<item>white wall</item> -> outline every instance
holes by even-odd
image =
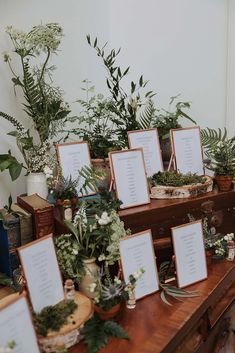
[[[169,97],[181,93],[183,100],[188,100],[192,102],[191,116],[202,126],[221,127],[226,123],[235,131],[235,126],[231,118],[232,113],[235,109],[227,100],[227,88],[230,94],[235,88],[235,81],[228,86],[227,74],[227,32],[228,28],[227,9],[227,2],[223,0],[147,0],[143,1],[129,0],[70,0],[66,1],[50,0],[23,0],[19,1],[11,0],[0,0],[0,52],[10,49],[10,44],[4,32],[4,28],[8,25],[24,30],[29,30],[32,26],[40,23],[57,22],[63,27],[65,35],[60,52],[53,62],[57,67],[55,78],[57,84],[63,88],[66,94],[66,98],[71,104],[80,94],[81,80],[88,78],[93,81],[98,91],[105,91],[105,72],[95,53],[86,43],[85,36],[89,33],[94,36],[98,36],[101,43],[109,40],[109,48],[123,47],[119,58],[121,66],[131,66],[130,79],[136,79],[142,74],[150,81],[148,87],[157,92],[156,101],[158,107],[168,107]],[[0,109],[26,122],[27,120],[22,111],[21,96],[15,97],[10,80],[11,76],[5,63],[0,60]],[[14,196],[25,191],[24,176],[12,183],[7,173],[0,173],[0,206],[5,204],[10,191]],[[10,147],[15,154],[17,151],[12,138],[5,136],[11,127],[0,120],[1,137],[0,142],[0,153],[5,153]],[[235,35],[235,29],[231,25],[231,20],[235,24],[235,8],[234,3],[230,9],[230,36]],[[76,103],[72,103],[73,114],[79,111]],[[229,50],[235,57],[235,47]],[[229,73],[234,73],[231,63]],[[227,110],[230,115],[226,118]]]

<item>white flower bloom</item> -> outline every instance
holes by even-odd
[[[117,277],[116,278],[115,276],[114,281],[116,284],[120,284],[123,282]]]
[[[104,254],[102,254],[98,257],[98,261],[104,261],[106,258]]]
[[[72,251],[74,255],[78,255],[78,250],[77,249],[73,249]]]

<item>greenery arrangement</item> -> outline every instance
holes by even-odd
[[[201,130],[201,136],[202,142],[206,156],[209,158],[210,162],[209,164],[206,164],[206,168],[210,170],[214,171],[216,176],[235,176],[235,138],[228,138],[226,127],[222,133],[222,130],[220,129],[217,130],[208,128]]]
[[[82,110],[79,116],[76,120],[80,129],[75,128],[67,132],[68,136],[72,133],[79,136],[83,140],[88,141],[90,146],[91,156],[93,158],[104,158],[108,157],[108,153],[113,150],[119,150],[121,147],[120,143],[114,133],[114,124],[112,121],[113,114],[112,109],[112,101],[106,98],[101,94],[94,95],[90,97],[90,95],[94,90],[94,86],[90,86],[91,81],[84,80],[85,87],[81,87],[85,92],[86,96],[86,100],[80,99],[77,102],[82,106]]]
[[[180,123],[179,118],[183,118],[188,120],[194,124],[196,124],[196,121],[192,119],[189,115],[184,112],[184,109],[189,109],[191,106],[190,102],[184,102],[178,101],[175,105],[173,110],[173,105],[177,99],[178,99],[179,95],[170,98],[169,109],[170,110],[161,109],[156,111],[155,117],[152,122],[152,127],[157,127],[160,140],[161,139],[165,139],[169,137],[169,133],[170,129],[172,129],[181,128],[182,126]]]
[[[179,288],[175,286],[164,282],[169,278],[174,277],[174,264],[168,261],[164,261],[160,266],[159,271],[159,278],[161,291],[160,292],[160,297],[163,302],[168,305],[172,306],[171,302],[168,299],[168,297],[176,300],[181,301],[185,299],[186,298],[190,298],[199,296],[199,295],[198,291],[189,291],[182,289]]]
[[[187,174],[177,173],[174,171],[167,171],[163,172],[159,172],[155,174],[151,177],[149,179],[150,187],[159,185],[164,186],[172,186],[174,187],[188,185],[192,185],[200,183],[203,184],[206,182],[206,178],[202,176],[197,176],[199,175],[189,173]]]
[[[140,92],[143,92],[148,82],[144,80],[143,75],[141,75],[137,82],[131,81],[130,84],[130,92],[126,93],[122,86],[122,82],[128,75],[130,67],[123,69],[117,65],[116,61],[121,49],[117,50],[113,49],[107,53],[105,49],[107,43],[101,47],[98,44],[97,37],[92,41],[88,34],[87,39],[89,45],[94,48],[97,54],[101,59],[107,71],[107,76],[106,83],[110,94],[110,98],[104,101],[109,111],[108,116],[108,120],[112,127],[110,131],[108,127],[107,133],[112,131],[113,138],[118,141],[118,147],[124,148],[128,146],[127,131],[142,129],[150,125],[150,122],[154,116],[155,110],[151,99],[155,94],[151,91],[144,93],[142,98]],[[146,107],[146,111],[142,111],[141,107]],[[88,102],[88,107],[86,104],[86,109],[90,106]],[[97,119],[96,114],[93,118]],[[87,121],[89,125],[89,116]]]
[[[119,242],[122,237],[126,236],[127,232],[125,231],[123,223],[114,209],[99,210],[94,214],[88,214],[86,204],[83,203],[75,215],[73,222],[65,221],[65,222],[71,233],[62,235],[55,239],[56,250],[59,264],[62,272],[66,278],[70,278],[77,282],[80,278],[84,271],[82,260],[93,257],[105,259],[109,265],[114,264],[119,258]]]
[[[96,353],[102,348],[106,346],[108,342],[108,337],[110,336],[122,339],[129,339],[128,335],[120,325],[113,321],[104,321],[100,319],[97,315],[95,315],[85,323],[83,331],[84,336],[84,340],[87,347],[87,353]]]
[[[47,157],[49,156],[48,150],[50,145],[49,140],[55,137],[69,119],[67,116],[70,112],[68,104],[64,102],[61,89],[52,85],[52,73],[56,66],[49,66],[50,59],[57,51],[63,34],[62,29],[57,23],[50,23],[33,27],[29,32],[18,31],[10,26],[6,30],[13,46],[13,51],[18,57],[21,65],[22,73],[17,73],[12,66],[11,57],[7,52],[2,53],[4,60],[8,65],[13,76],[12,81],[14,85],[14,89],[18,88],[22,91],[25,101],[23,104],[24,110],[29,118],[32,125],[27,131],[18,121],[7,114],[0,112],[0,116],[10,122],[17,129],[8,134],[16,138],[17,145],[24,159],[25,165],[19,162],[12,156],[10,151],[6,154],[0,156],[0,170],[9,169],[12,180],[15,180],[20,174],[23,167],[29,172],[41,172],[48,163]],[[36,65],[37,60],[42,60],[42,65]]]
[[[113,279],[110,273],[108,267],[108,263],[105,259],[104,264],[104,269],[99,273],[95,282],[90,285],[90,292],[94,292],[94,298],[93,296],[94,303],[105,311],[109,310],[117,304],[122,303],[128,300],[130,294],[134,291],[137,281],[142,275],[145,271],[141,268],[140,270],[135,273],[130,275],[128,279],[128,283],[126,283],[120,279],[116,275]],[[100,259],[104,260],[101,255]]]
[[[46,336],[49,330],[58,331],[59,331],[62,326],[67,323],[67,318],[74,312],[77,307],[77,304],[72,300],[68,300],[66,299],[53,306],[48,306],[42,309],[42,311],[38,313],[33,313],[34,322],[37,330],[38,334],[42,336]]]

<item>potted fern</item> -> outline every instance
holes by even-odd
[[[235,138],[228,138],[226,128],[223,133],[221,129],[216,130],[208,128],[202,130],[202,144],[203,144],[206,156],[209,158],[209,162],[206,166],[207,169],[214,171],[214,174],[216,182],[220,191],[230,191],[232,183],[235,173]]]

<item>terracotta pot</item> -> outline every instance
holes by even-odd
[[[84,259],[83,262],[85,273],[82,277],[79,283],[79,287],[80,291],[86,295],[87,297],[92,298],[94,297],[94,293],[90,291],[89,286],[90,285],[96,281],[98,274],[99,270],[99,266],[96,264],[96,260],[95,258],[91,258],[89,259]]]
[[[111,174],[110,167],[109,158],[105,158],[103,159],[91,159],[92,165],[95,169],[99,169],[103,170],[106,174],[106,177],[98,182],[98,188],[101,189],[108,189],[110,185],[111,181]]]
[[[96,305],[94,305],[94,310],[98,315],[101,320],[111,320],[117,318],[122,310],[122,306],[121,303],[118,303],[110,309],[106,311],[100,307]]]
[[[206,255],[206,261],[208,267],[212,262],[212,253],[208,250],[207,249],[205,253]]]
[[[215,176],[215,179],[217,184],[220,191],[227,191],[231,190],[232,183],[233,179],[233,176]]]

